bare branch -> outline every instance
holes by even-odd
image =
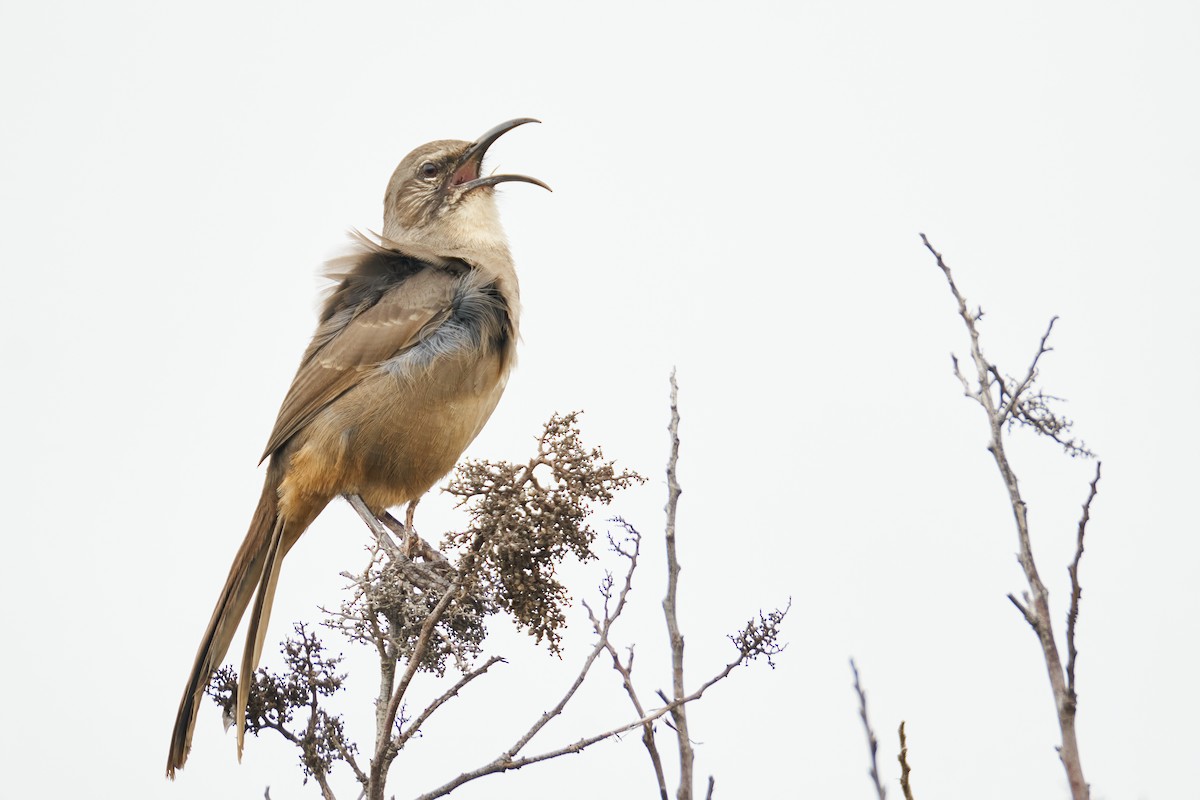
[[[678,623],[677,612],[678,578],[680,571],[676,547],[676,523],[677,507],[681,491],[677,478],[677,469],[680,441],[679,434],[678,385],[674,369],[670,378],[671,393],[670,398],[671,414],[669,428],[671,446],[667,469],[668,497],[666,508],[666,539],[668,574],[668,590],[663,602],[672,656],[672,677],[673,699],[677,701],[684,696],[683,658],[684,654],[684,639]],[[693,791],[693,775],[694,753],[688,731],[686,710],[682,704],[678,704],[670,711],[677,734],[680,760],[680,781],[677,793],[678,800],[691,800]]]
[[[605,620],[601,622],[586,601],[582,601],[596,634],[605,643],[605,648],[611,657],[614,670],[621,676],[623,686],[638,716],[643,718],[646,713],[633,684],[632,671],[634,652],[630,646],[628,661],[623,664],[616,649],[609,639],[606,632],[611,623],[622,611],[632,583],[632,579],[640,552],[640,533],[630,525],[622,520],[617,520],[626,527],[633,545],[632,549],[627,549],[610,538],[612,548],[629,561],[623,588],[619,594],[615,613],[609,614],[609,602],[611,595],[611,576],[607,577],[603,586]],[[660,754],[656,744],[653,725],[648,723],[644,726],[642,740],[654,769],[661,800],[667,800],[668,796],[665,775]]]
[[[565,746],[533,756],[511,758],[507,752],[489,763],[469,772],[465,772],[438,788],[420,796],[415,800],[431,800],[445,796],[463,784],[484,776],[505,772],[564,755],[578,753],[592,745],[653,722],[670,713],[675,706],[693,702],[700,699],[709,688],[726,678],[735,669],[749,660],[740,652],[738,658],[731,662],[705,682],[695,691],[677,700],[667,704],[633,721],[592,736],[583,738]]]
[[[901,773],[900,782],[904,798],[904,800],[914,800],[910,783],[910,777],[911,769],[907,760],[907,745],[905,731],[905,722],[901,721],[899,728],[900,750],[898,758],[901,768]]]
[[[623,611],[630,591],[633,571],[636,561],[631,558],[630,570],[627,570],[625,583],[619,595],[615,609],[601,623],[597,642],[582,666],[574,681],[562,698],[549,712],[544,712],[518,741],[495,761],[497,762],[514,763],[523,759],[516,759],[517,754],[553,719],[562,713],[568,703],[582,684],[599,654],[608,648],[611,626]],[[630,526],[626,526],[627,530],[636,532]],[[662,710],[664,714],[670,708]]]
[[[1009,398],[1007,402],[1003,404],[999,411],[1000,422],[1006,421],[1013,409],[1019,401],[1022,395],[1032,384],[1037,376],[1037,366],[1041,356],[1053,349],[1046,346],[1058,316],[1054,316],[1050,320],[1046,330],[1041,338],[1038,349],[1022,381],[1008,392]],[[999,375],[999,371],[995,369],[995,375],[1003,388],[1004,382]]]
[[[346,744],[339,736],[334,743],[342,758],[351,768],[355,774],[355,777],[363,788],[363,795],[359,796],[365,796],[366,787],[369,779],[367,775],[360,768]]]
[[[481,666],[464,674],[454,685],[433,701],[396,737],[392,745],[395,750],[400,750],[420,729],[423,723],[439,708],[455,696],[468,684],[485,673],[494,665],[502,662],[507,663],[504,658],[497,656],[492,656]]]
[[[1010,593],[1006,596],[1020,612],[1031,627],[1037,632],[1039,627],[1038,620],[1035,612],[1016,598],[1014,594]]]
[[[990,416],[994,416],[995,406],[992,396],[987,390],[988,384],[989,364],[983,357],[979,345],[979,335],[976,323],[984,315],[981,309],[974,314],[969,311],[965,299],[954,282],[952,274],[939,252],[935,250],[923,232],[921,238],[926,247],[934,256],[947,281],[958,307],[958,311],[966,326],[971,340],[971,353],[977,369],[978,392],[971,391],[959,369],[957,359],[954,358],[955,372],[964,385],[965,393],[985,407],[988,411]]]
[[[313,775],[321,791],[323,800],[336,800],[336,797],[333,792],[324,773],[318,773]]]
[[[952,356],[955,375],[963,385],[965,395],[975,400],[983,406],[993,427],[994,438],[999,439],[999,426],[1016,422],[1059,443],[1070,456],[1093,457],[1082,441],[1063,438],[1072,426],[1071,421],[1055,413],[1048,403],[1059,399],[1040,391],[1030,396],[1025,395],[1037,379],[1040,356],[1052,350],[1047,344],[1057,317],[1051,319],[1039,343],[1039,347],[1025,376],[1020,382],[1011,379],[1005,380],[998,369],[983,356],[977,323],[983,316],[982,309],[973,314],[969,312],[966,301],[953,279],[951,271],[940,253],[935,250],[925,235],[921,234],[922,241],[932,254],[947,280],[971,339],[971,355],[976,366],[978,389],[973,390],[959,368],[957,358]],[[998,388],[999,400],[992,395],[991,388],[994,383]]]
[[[1088,496],[1083,507],[1077,530],[1076,548],[1073,561],[1068,569],[1071,585],[1071,598],[1067,621],[1066,639],[1068,651],[1068,658],[1066,670],[1067,678],[1067,690],[1071,699],[1075,701],[1075,666],[1077,655],[1075,640],[1075,633],[1082,591],[1079,579],[1079,567],[1084,548],[1084,541],[1086,526],[1090,519],[1090,508],[1098,490],[1098,485],[1101,475],[1101,462],[1097,460],[1095,477],[1091,483]]]
[[[532,726],[496,761],[513,762],[516,755],[553,719],[562,713],[567,704],[583,683],[595,660],[605,648],[606,637],[598,641],[589,655],[585,660],[573,683],[555,706],[548,712],[544,712]]]
[[[963,374],[957,358],[952,352],[951,356],[954,373],[962,385],[964,396],[969,398],[979,400],[979,394],[971,390],[969,383]]]
[[[859,700],[859,712],[867,738],[870,758],[870,766],[869,773],[875,788],[879,800],[886,800],[886,791],[882,784],[878,768],[877,759],[878,742],[870,723],[867,711],[867,700],[865,690],[861,687],[860,676],[855,663],[852,657],[850,664],[854,678],[854,688]]]
[[[630,699],[636,713],[641,717],[645,717],[645,710],[633,685],[631,672],[633,659],[633,648],[629,648],[629,660],[623,665],[615,648],[610,642],[606,642],[606,648],[612,659],[613,667],[621,676],[624,689]],[[655,739],[653,725],[648,723],[643,728],[642,741],[647,750],[655,775],[661,800],[667,800],[668,794],[664,770],[660,754]]]
[[[990,390],[991,382],[1000,372],[983,354],[977,325],[982,313],[971,314],[947,264],[925,235],[920,234],[924,245],[934,256],[947,281],[969,335],[971,355],[977,370],[978,394],[969,393],[986,412],[990,434],[988,449],[992,454],[1009,496],[1018,535],[1018,559],[1030,588],[1023,604],[1010,594],[1009,598],[1020,611],[1039,639],[1056,706],[1062,741],[1059,750],[1074,800],[1088,800],[1089,788],[1083,776],[1075,728],[1075,697],[1065,674],[1051,622],[1048,593],[1039,575],[1032,553],[1027,508],[1019,489],[1017,478],[1007,458],[1003,436],[1005,425],[1015,420],[1060,443],[1071,455],[1090,455],[1082,445],[1059,438],[1070,426],[1070,422],[1055,415],[1046,403],[1053,398],[1040,392],[1028,394],[1036,379],[1039,359],[1048,349],[1046,344],[1054,323],[1053,318],[1039,345],[1039,349],[1025,377],[1020,383],[1000,381],[1000,397],[1009,396],[1007,403],[1000,406]]]

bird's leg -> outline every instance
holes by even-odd
[[[376,516],[358,494],[347,494],[343,496],[372,532],[385,550],[393,550],[396,546],[388,532],[391,525],[385,526],[387,519],[396,522],[385,510],[384,515],[385,519]],[[397,535],[403,535],[403,530],[397,530]]]
[[[414,518],[415,510],[420,498],[410,501],[406,509],[404,526],[406,530],[406,534],[403,545],[406,555],[412,558],[421,553],[428,547],[421,547],[425,544],[417,534],[414,527]]]
[[[433,563],[448,563],[444,554],[422,539],[416,532],[413,526],[415,500],[406,508],[406,523],[402,523],[389,513],[385,511],[380,519],[390,530],[398,536],[403,537],[405,552],[410,558],[414,555],[421,555],[425,561]]]
[[[402,544],[398,552],[411,562],[415,555],[420,555],[429,563],[448,563],[445,555],[419,537],[412,525],[415,501],[409,504],[406,511],[406,524],[402,523],[386,510],[379,517],[374,514],[358,494],[345,494],[345,499],[362,519],[387,551],[396,554],[396,545],[389,532],[401,538]]]
[[[409,560],[412,560],[409,544],[409,530],[387,510],[384,510],[378,519],[385,526],[398,538],[401,544],[397,552]]]
[[[415,535],[414,520],[415,508],[420,501],[419,497],[409,503],[406,510],[405,523],[406,527],[410,533]]]
[[[370,510],[359,494],[349,494],[342,495],[376,536],[381,536],[386,535],[386,531],[383,526],[380,519]]]
[[[390,512],[385,510],[379,520],[398,537],[407,538],[407,530],[403,524],[393,516]]]

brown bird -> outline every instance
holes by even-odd
[[[325,301],[318,326],[285,398],[262,458],[269,461],[263,493],[200,644],[174,723],[166,772],[172,778],[188,757],[198,704],[214,670],[223,661],[238,625],[255,591],[241,667],[236,711],[239,760],[242,752],[249,687],[261,653],[282,559],[319,513],[337,495],[358,495],[376,516],[391,507],[416,501],[451,469],[494,411],[514,361],[519,311],[518,282],[496,206],[493,187],[504,181],[522,181],[550,188],[533,177],[508,174],[481,175],[481,162],[489,147],[508,130],[536,120],[521,117],[498,125],[474,142],[443,140],[423,145],[405,157],[392,175],[384,199],[384,228],[379,243],[357,234],[354,252],[330,263],[329,277],[338,281]]]

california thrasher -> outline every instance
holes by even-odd
[[[330,262],[329,276],[338,281],[323,304],[320,321],[284,401],[262,458],[269,461],[261,498],[201,641],[174,723],[166,772],[172,778],[188,757],[198,704],[211,675],[224,658],[240,620],[254,594],[239,678],[236,711],[239,760],[243,749],[248,693],[263,645],[282,559],[319,513],[337,495],[358,495],[376,516],[393,506],[414,502],[449,471],[492,414],[513,365],[519,318],[518,282],[496,206],[493,187],[504,181],[522,181],[550,188],[533,177],[507,174],[481,176],[481,162],[489,147],[505,132],[534,120],[521,117],[498,125],[474,142],[447,140],[426,143],[406,156],[393,173],[385,193],[383,234],[377,243],[357,234],[353,253]]]

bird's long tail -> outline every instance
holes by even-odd
[[[183,767],[189,753],[199,702],[212,675],[225,657],[234,634],[256,588],[262,583],[267,587],[256,603],[246,655],[250,654],[250,642],[255,642],[252,665],[247,670],[245,659],[239,679],[239,757],[244,726],[245,699],[261,647],[278,572],[278,563],[286,549],[279,546],[283,525],[279,517],[277,491],[282,471],[272,458],[260,500],[245,538],[234,559],[231,568],[197,652],[194,664],[182,697],[173,729],[166,771],[167,777],[174,778],[176,770]],[[263,574],[269,562],[271,567],[269,576]]]
[[[239,762],[242,756],[246,725],[246,713],[251,683],[261,654],[278,580],[280,563],[288,548],[282,546],[285,523],[281,517],[276,517],[266,550],[259,588],[250,617],[239,677],[235,711],[237,727],[237,752]]]

